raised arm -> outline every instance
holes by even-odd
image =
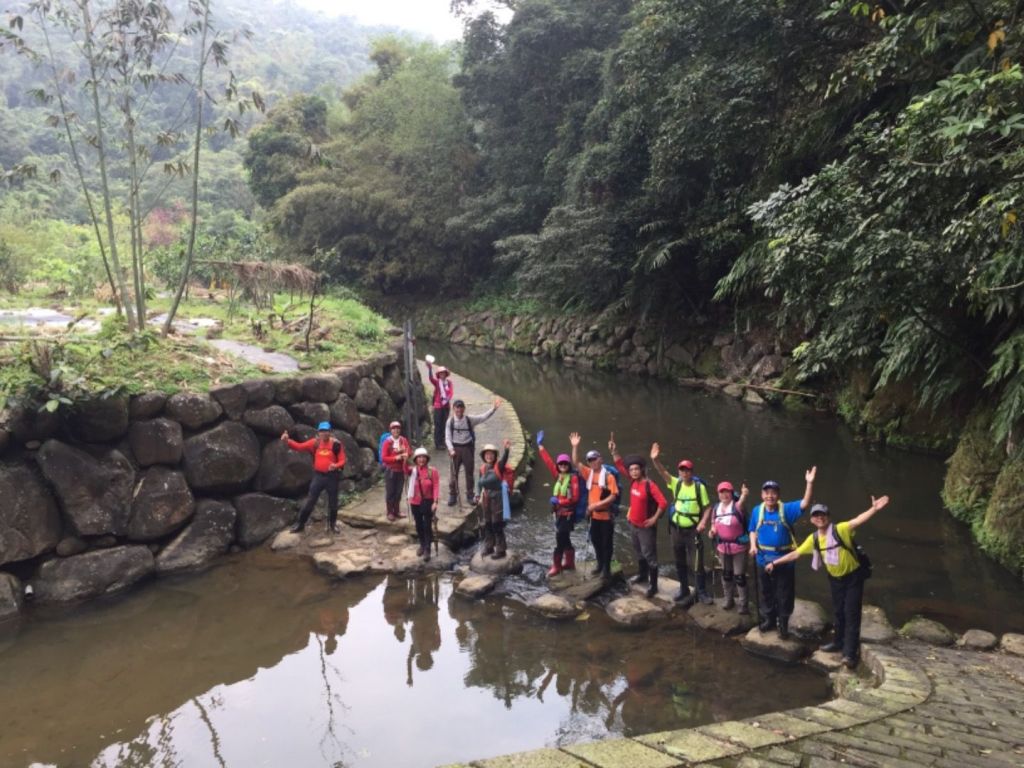
[[[467,416],[473,426],[483,422],[490,418],[502,404],[501,398],[496,398],[491,408],[482,414]]]
[[[553,478],[557,479],[558,475],[557,466],[549,453],[543,445],[539,445],[539,450],[538,452],[541,459],[551,474]]]
[[[800,503],[801,510],[805,510],[810,506],[813,493],[813,486],[816,476],[816,466],[814,466],[805,472],[805,491]]]
[[[872,497],[872,503],[869,508],[856,517],[850,520],[848,524],[851,529],[855,529],[869,520],[878,511],[886,506],[889,502],[889,497],[885,495],[879,498]]]
[[[573,464],[582,472],[583,470],[587,468],[585,464],[579,461],[578,450],[581,440],[581,435],[577,432],[572,432],[569,437],[571,448],[571,456]]]
[[[672,477],[667,470],[659,460],[660,454],[660,444],[656,442],[652,444],[650,455],[653,465],[658,473],[667,484],[671,484]]]
[[[433,385],[437,387],[438,381],[434,375],[433,371],[432,364],[428,362],[427,364],[428,376],[428,381]]]

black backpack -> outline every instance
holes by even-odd
[[[853,557],[858,564],[859,569],[863,572],[863,577],[865,580],[871,578],[873,571],[873,565],[869,556],[861,545],[851,538],[854,545],[852,549],[845,543],[836,530],[836,538],[841,548],[846,549]],[[814,546],[819,556],[824,558],[820,543],[820,538],[816,530],[813,535]]]

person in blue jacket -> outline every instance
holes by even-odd
[[[780,503],[780,487],[778,482],[769,479],[762,486],[762,502],[752,510],[748,526],[750,537],[750,556],[755,557],[761,588],[759,612],[761,619],[759,626],[760,632],[767,632],[777,627],[781,638],[786,639],[789,635],[789,619],[794,609],[795,591],[795,565],[790,561],[766,571],[765,566],[795,549],[798,544],[792,527],[810,506],[816,474],[816,466],[805,472],[805,491],[802,499]]]

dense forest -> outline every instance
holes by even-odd
[[[254,29],[231,46],[234,93],[260,92],[268,110],[234,119],[242,140],[210,135],[202,178],[200,247],[211,255],[306,262],[339,283],[386,296],[411,295],[432,301],[472,295],[550,311],[617,312],[654,323],[778,326],[791,341],[799,381],[824,384],[864,371],[875,391],[895,382],[909,385],[923,407],[968,413],[986,392],[971,421],[1008,453],[1016,453],[1024,407],[1024,255],[1022,251],[1024,138],[1021,0],[591,0],[504,0],[509,13],[500,17],[473,0],[453,0],[466,30],[459,44],[443,46],[373,32],[266,1],[215,8],[222,29]],[[88,290],[101,281],[82,199],[67,170],[67,146],[28,95],[39,68],[6,50],[0,82],[6,103],[0,111],[0,163],[10,184],[0,194],[0,276],[10,289],[39,272],[65,273],[70,290]],[[177,177],[142,191],[154,196],[139,237],[151,272],[171,283],[180,270],[188,163]],[[28,163],[41,170],[33,178],[17,171]],[[43,169],[64,165],[64,175],[49,178]]]

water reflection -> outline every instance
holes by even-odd
[[[598,609],[581,621],[552,624],[510,600],[469,601],[453,594],[451,578],[365,578],[329,583],[302,561],[258,551],[227,560],[213,572],[192,578],[158,582],[118,600],[84,606],[74,613],[34,614],[0,659],[0,765],[123,766],[429,766],[618,733],[637,733],[756,714],[775,706],[784,680],[787,706],[806,704],[826,696],[824,678],[803,668],[790,670],[751,659],[731,641],[715,640],[678,621],[643,633],[618,631]],[[764,682],[765,698],[752,697],[744,687],[752,675]]]

